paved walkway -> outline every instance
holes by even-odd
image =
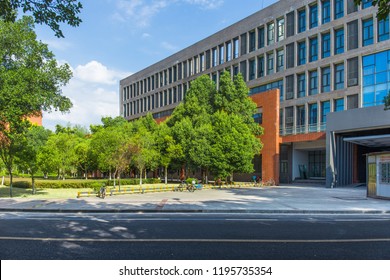
[[[317,213],[328,214],[345,213],[390,214],[390,200],[375,199],[366,197],[366,191],[365,187],[327,189],[323,186],[279,186],[277,187],[230,189],[200,190],[193,193],[186,192],[172,192],[108,196],[104,200],[96,197],[67,199],[37,200],[22,198],[6,198],[0,199],[0,211],[83,212],[216,212],[281,213]]]

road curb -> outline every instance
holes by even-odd
[[[248,210],[242,209],[224,210],[202,209],[185,209],[181,210],[167,209],[122,209],[26,209],[14,209],[0,208],[0,212],[19,212],[42,213],[237,213],[270,214],[390,214],[390,210],[268,210],[260,209]]]

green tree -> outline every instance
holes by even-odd
[[[35,174],[39,171],[40,167],[39,166],[38,155],[45,145],[51,133],[51,131],[39,126],[33,125],[28,131],[23,140],[17,143],[22,146],[17,156],[17,160],[16,161],[18,166],[28,171],[31,177],[32,183],[32,193],[34,194],[36,193],[35,184]]]
[[[55,33],[56,37],[64,37],[60,27],[60,23],[66,23],[74,27],[78,26],[82,21],[78,16],[82,8],[82,4],[76,0],[0,0],[0,19],[1,19],[7,22],[15,22],[17,15],[17,11],[21,9],[25,13],[29,13],[34,17],[35,23],[48,25]]]
[[[390,110],[390,90],[389,93],[384,97],[384,101],[383,101],[385,106],[385,110]]]
[[[203,76],[193,81],[183,103],[176,108],[167,124],[171,129],[174,140],[181,145],[185,156],[181,158],[184,164],[191,167],[202,167],[207,182],[209,169],[219,177],[232,176],[233,172],[251,172],[253,168],[252,162],[254,155],[260,152],[261,144],[258,138],[263,132],[262,128],[254,122],[253,115],[256,111],[256,105],[248,96],[249,90],[240,74],[232,80],[229,72],[224,72],[221,76],[218,91],[208,76]]]
[[[161,166],[164,167],[164,181],[167,185],[168,177],[168,168],[173,160],[183,158],[183,151],[181,145],[177,144],[174,139],[170,129],[165,122],[159,125],[157,130],[155,139],[156,139],[157,150],[159,154],[160,162]]]
[[[17,141],[23,138],[28,129],[31,124],[26,119],[26,117],[40,115],[42,111],[58,110],[65,112],[69,110],[72,104],[68,98],[62,96],[61,88],[68,83],[71,77],[70,67],[66,64],[59,66],[53,55],[48,49],[46,45],[38,41],[34,32],[32,18],[25,17],[15,23],[0,21],[0,136],[0,149],[1,157],[6,166],[9,173],[11,181],[10,186],[10,196],[12,196],[12,169],[17,149]]]
[[[383,20],[387,18],[385,17],[388,17],[390,12],[390,0],[373,0],[372,3],[373,6],[377,6],[378,7],[378,11],[377,16],[379,20]],[[362,4],[362,0],[354,0],[354,1],[357,6],[361,4]]]
[[[136,152],[133,157],[133,162],[135,166],[136,166],[140,173],[140,186],[142,183],[143,175],[147,176],[147,169],[154,170],[158,167],[159,159],[160,154],[159,153],[156,144],[155,134],[153,130],[154,128],[157,129],[157,125],[154,120],[152,120],[154,124],[150,123],[147,118],[142,118],[134,122],[134,126],[136,127],[136,131],[134,132],[131,140],[133,144],[137,147]],[[145,125],[146,122],[149,125]]]

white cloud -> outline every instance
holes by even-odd
[[[108,68],[99,62],[92,61],[84,65],[79,65],[73,70],[74,76],[67,86],[63,88],[63,94],[72,100],[73,106],[68,114],[64,114],[59,112],[44,113],[43,124],[45,127],[54,130],[56,123],[64,126],[68,124],[74,125],[78,124],[89,128],[89,124],[99,124],[102,116],[108,116],[115,117],[119,115],[119,80],[129,75],[131,73],[124,73],[114,70]]]
[[[162,9],[166,8],[171,5],[178,3],[184,3],[201,7],[203,9],[214,9],[220,7],[224,2],[224,0],[159,0],[117,0],[117,7],[118,11],[112,16],[118,21],[123,22],[132,21],[137,27],[145,27],[149,26],[152,19],[155,15],[159,13]]]
[[[169,51],[175,51],[179,48],[167,42],[162,42],[161,45],[163,48]]]
[[[92,61],[84,65],[80,65],[75,68],[73,72],[75,78],[81,80],[81,81],[112,85],[116,83],[119,77],[123,77],[124,73],[121,73],[113,70],[109,70],[106,66],[97,61]]]
[[[183,0],[189,4],[198,5],[205,9],[214,9],[220,7],[224,2],[224,0]]]

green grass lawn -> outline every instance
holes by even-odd
[[[77,197],[77,192],[86,192],[93,190],[89,188],[73,189],[38,189],[35,195],[32,194],[32,189],[17,188],[13,188],[12,190],[14,198],[23,198],[46,199],[68,199],[72,198],[73,199]],[[0,186],[0,198],[9,198],[9,186]]]

